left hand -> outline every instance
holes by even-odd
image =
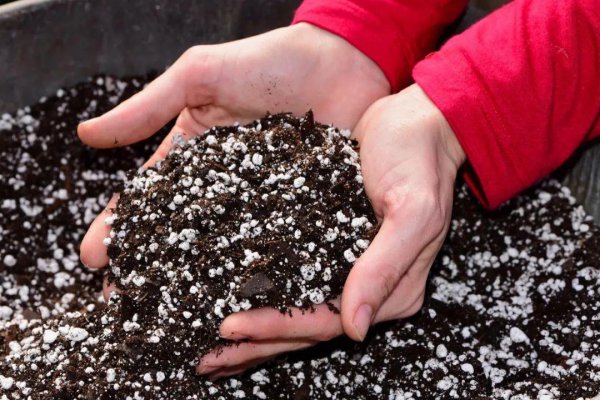
[[[174,127],[144,166],[150,166],[165,158],[171,148],[176,134],[182,134],[186,140],[216,125],[230,125],[236,122],[245,123],[264,116],[266,112],[290,112],[302,116],[310,106],[317,120],[352,130],[362,114],[376,100],[388,94],[390,90],[389,84],[381,69],[363,53],[341,37],[306,23],[299,23],[252,37],[223,44],[195,46],[187,51],[170,67],[143,90],[107,113],[79,125],[78,133],[83,142],[93,147],[106,148],[127,145],[148,138],[173,118],[177,117]],[[92,268],[103,268],[110,262],[102,239],[107,237],[111,228],[104,222],[118,203],[115,195],[104,210],[93,222],[83,240],[80,249],[82,263]],[[105,288],[106,298],[113,288]]]
[[[235,374],[278,354],[304,348],[345,333],[354,340],[363,341],[371,324],[411,316],[421,308],[424,298],[426,280],[431,266],[444,241],[450,223],[455,179],[458,170],[465,159],[465,154],[445,118],[417,84],[415,84],[399,93],[379,100],[368,109],[356,127],[354,134],[361,146],[360,151],[365,187],[377,216],[382,222],[379,232],[367,250],[356,262],[347,278],[341,299],[341,314],[333,314],[326,306],[320,305],[314,313],[294,310],[293,317],[268,308],[252,310],[231,315],[225,319],[220,328],[221,337],[232,340],[249,339],[239,345],[221,349],[220,354],[211,353],[203,357],[198,367],[198,372],[213,378]]]

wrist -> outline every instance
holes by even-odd
[[[441,111],[431,100],[418,84],[414,84],[406,89],[419,103],[423,110],[424,114],[436,126],[433,130],[439,137],[439,141],[442,151],[458,171],[462,165],[466,160],[466,155],[452,128],[444,115]]]
[[[403,146],[417,145],[426,147],[435,151],[439,162],[443,164],[442,168],[455,176],[462,165],[466,160],[466,156],[461,145],[444,115],[416,83],[398,93],[384,98],[372,105],[362,118],[362,126],[356,131],[356,137],[359,141],[372,130],[369,126],[376,125],[385,109],[394,110],[390,117],[394,119],[388,123],[396,128],[394,135],[401,135]]]
[[[457,171],[466,161],[466,155],[456,135],[444,115],[438,108],[434,106],[438,115],[438,121],[442,138],[446,152],[456,167]]]
[[[301,40],[313,49],[317,49],[319,53],[328,55],[327,59],[328,67],[334,70],[348,70],[352,71],[352,75],[363,80],[370,85],[375,87],[382,88],[384,94],[391,94],[391,85],[380,66],[354,45],[338,34],[308,22],[299,22],[288,27],[290,33],[293,37],[302,38]]]

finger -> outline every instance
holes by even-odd
[[[333,313],[325,303],[315,307],[315,311],[293,309],[290,315],[271,308],[261,308],[233,314],[227,317],[220,326],[220,333],[223,338],[231,340],[240,340],[244,339],[259,340],[290,339],[310,339],[320,341],[326,341],[338,336],[343,333],[340,315]],[[334,305],[339,309],[339,301],[335,301]]]
[[[144,163],[143,167],[146,168],[153,167],[157,162],[165,159],[170,151],[174,145],[175,139],[177,135],[181,135],[183,140],[188,140],[189,136],[182,132],[173,129],[163,140],[156,150],[148,160]]]
[[[214,351],[204,356],[197,367],[197,372],[202,375],[210,374],[221,368],[228,368],[242,365],[251,361],[263,358],[270,357],[283,353],[297,350],[309,347],[314,345],[316,341],[308,340],[277,340],[273,341],[267,341],[247,342],[222,348]]]
[[[106,219],[113,214],[112,210],[116,207],[119,196],[115,193],[105,208],[95,219],[90,226],[80,245],[80,258],[83,264],[91,268],[102,268],[108,264],[108,256],[104,239],[110,236],[111,226],[106,223]]]
[[[393,291],[406,271],[415,261],[420,252],[429,243],[423,238],[428,237],[421,228],[420,213],[411,214],[405,212],[397,217],[384,219],[382,226],[370,246],[354,265],[346,281],[342,297],[342,323],[346,334],[355,340],[362,342],[380,307]],[[401,226],[397,221],[403,221]]]
[[[114,282],[109,283],[108,278],[105,276],[103,279],[103,296],[106,302],[110,299],[110,295],[114,292],[119,292]]]
[[[245,368],[247,367],[243,366],[241,367],[236,367],[220,369],[212,373],[207,375],[207,379],[211,381],[214,381],[223,378],[225,378],[241,374],[251,367]]]
[[[152,156],[148,159],[144,165],[145,168],[154,166],[159,161],[165,159],[170,151],[173,147],[177,136],[179,135],[182,140],[187,141],[193,137],[205,132],[207,128],[203,123],[199,122],[197,118],[194,118],[193,114],[186,108],[179,117],[175,125],[161,143]]]
[[[181,112],[186,105],[186,80],[184,75],[180,73],[182,68],[176,63],[152,82],[144,89],[102,116],[81,123],[78,127],[78,134],[82,141],[91,146],[101,148],[108,148],[127,145],[144,139],[152,135]]]
[[[207,376],[208,379],[213,381],[221,378],[228,377],[241,374],[242,373],[274,358],[272,357],[266,357],[253,360],[240,366],[219,369],[213,372]]]

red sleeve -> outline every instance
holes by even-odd
[[[517,0],[492,14],[459,36],[452,39],[438,52],[429,56],[414,68],[413,77],[446,117],[467,155],[470,165],[466,173],[467,180],[486,206],[495,207],[545,176],[566,161],[583,141],[600,135],[600,6],[597,0]]]
[[[411,70],[419,60],[437,46],[442,29],[457,19],[465,8],[468,0],[305,0],[296,12],[293,23],[307,22],[341,36],[373,60],[382,70],[390,82],[393,91],[397,91],[409,83]]]

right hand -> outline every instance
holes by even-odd
[[[203,356],[198,368],[199,372],[215,378],[236,374],[271,357],[317,344],[345,333],[352,339],[363,341],[371,324],[406,318],[416,313],[423,304],[428,273],[449,229],[456,175],[466,156],[452,129],[441,112],[416,84],[398,93],[377,101],[365,112],[354,132],[354,137],[359,141],[362,171],[366,193],[381,224],[377,234],[366,250],[354,264],[345,283],[341,299],[334,302],[340,313],[332,313],[326,304],[317,305],[313,313],[293,310],[286,314],[271,308],[254,309],[229,315],[221,324],[220,330],[222,338],[240,341],[238,345],[219,349]]]
[[[96,148],[108,148],[127,145],[148,138],[172,119],[178,116],[175,126],[145,165],[149,166],[166,157],[171,147],[174,135],[181,132],[187,140],[215,125],[228,125],[237,122],[244,123],[263,116],[267,113],[288,112],[300,115],[312,108],[318,122],[334,124],[339,127],[352,129],[366,109],[374,102],[390,93],[390,86],[383,73],[374,62],[342,38],[306,23],[302,23],[245,39],[217,45],[196,46],[188,50],[165,72],[143,90],[108,113],[80,124],[78,134],[83,142]],[[115,196],[92,224],[82,242],[80,250],[82,263],[93,268],[100,268],[109,264],[106,249],[102,242],[111,229],[103,222],[117,204]]]

